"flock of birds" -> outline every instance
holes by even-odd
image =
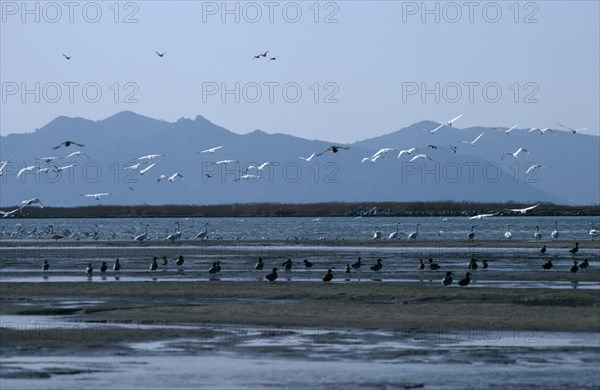
[[[485,271],[489,268],[489,264],[487,260],[483,259],[480,266],[476,258],[471,258],[467,266],[468,270],[463,278],[458,281],[459,287],[467,287],[472,281],[471,277],[473,272],[480,268]],[[363,266],[362,258],[360,256],[357,261],[351,264],[346,262],[343,272],[346,282],[350,280],[349,274],[360,272]],[[427,269],[431,271],[439,271],[443,266],[437,263],[430,257],[427,264],[423,263],[423,259],[419,259],[416,267],[418,271],[423,271]],[[587,258],[580,263],[574,258],[573,265],[569,268],[569,272],[573,273],[587,269],[590,265]],[[220,276],[222,268],[220,261],[214,261],[208,270],[209,278],[216,278]],[[442,279],[442,286],[451,286],[454,281],[454,271],[447,271]],[[279,276],[278,272],[279,268],[273,267],[270,273],[263,276],[268,282],[275,282]],[[369,266],[370,271],[377,273],[381,272],[383,268],[383,263],[381,258],[377,258],[375,264]],[[327,283],[332,281],[334,277],[332,268],[328,268],[326,274],[322,277],[322,281]],[[294,266],[293,261],[289,258],[280,265],[287,272],[291,271]],[[158,258],[154,255],[149,267],[149,271],[157,271],[159,268]],[[265,263],[260,256],[254,267],[254,271],[263,271]],[[122,265],[118,257],[111,267],[114,272],[121,271]],[[302,264],[307,271],[314,267],[314,263],[304,258]],[[542,264],[542,270],[548,271],[554,266],[551,259]],[[180,270],[184,263],[184,257],[180,255],[175,260],[175,264]],[[102,261],[99,269],[101,273],[106,273],[109,267],[106,261]],[[86,274],[91,277],[94,271],[92,264],[88,263],[85,269]],[[170,261],[163,255],[160,267],[167,267]],[[46,259],[41,267],[44,272],[50,270],[50,265]],[[579,250],[578,242],[576,246],[569,251],[574,256]],[[540,251],[542,255],[546,253],[544,245],[544,250]]]

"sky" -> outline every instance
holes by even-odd
[[[391,1],[271,1],[241,2],[203,1],[43,2],[1,1],[0,76],[2,87],[0,134],[32,132],[60,115],[100,120],[125,110],[168,121],[200,115],[238,134],[260,129],[269,133],[285,133],[300,137],[350,143],[395,131],[422,120],[447,121],[463,113],[455,127],[474,126],[560,128],[557,123],[576,128],[588,128],[583,133],[600,135],[600,1],[463,1],[453,2]],[[266,57],[252,58],[268,50]]]

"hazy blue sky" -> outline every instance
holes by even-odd
[[[314,1],[300,2],[208,2],[194,1],[74,2],[71,9],[63,2],[27,2],[28,14],[20,1],[2,1],[1,46],[1,79],[2,83],[1,134],[27,132],[41,127],[58,115],[78,116],[96,120],[126,110],[169,121],[200,115],[233,131],[244,134],[255,129],[292,134],[301,137],[350,142],[387,133],[424,119],[447,120],[464,113],[456,127],[482,126],[556,127],[558,122],[597,134],[600,126],[599,1],[473,2]],[[268,50],[268,58],[252,59],[254,55]],[[162,59],[154,51],[167,52]],[[423,88],[431,91],[422,97]]]

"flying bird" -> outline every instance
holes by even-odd
[[[572,128],[568,126],[563,125],[559,123],[558,124],[558,125],[564,128],[568,129],[574,134],[575,134],[580,131],[586,130],[588,128]]]
[[[71,145],[75,145],[80,147],[84,147],[84,145],[82,144],[77,143],[73,141],[65,141],[60,144],[54,147],[53,148],[53,149],[57,149],[61,147],[62,146],[68,147]]]
[[[470,217],[468,219],[472,220],[475,219],[483,219],[489,217],[495,216],[499,214],[497,213],[493,213],[491,214],[481,214]]]
[[[527,169],[525,174],[527,175],[533,171],[537,169],[542,168],[543,166],[539,164],[533,164]]]
[[[66,165],[59,167],[54,165],[56,172],[63,172],[61,171],[69,169],[75,166],[75,164],[68,164],[70,165]]]
[[[430,135],[431,134],[434,134],[445,125],[443,124],[438,124],[440,125],[435,128],[431,130],[429,130]]]
[[[49,157],[35,158],[46,163],[49,163],[55,160],[63,158],[61,157],[55,157],[51,156]]]
[[[141,170],[139,170],[140,175],[142,175],[152,168],[152,167],[156,165],[156,163],[152,163],[152,164],[145,168]]]
[[[407,154],[409,155],[418,150],[416,149],[418,148],[414,148],[413,146],[413,148],[402,150],[401,149],[398,155],[398,160],[403,154]]]
[[[273,61],[277,59],[279,57],[272,57],[268,60],[271,61]]]
[[[14,217],[16,213],[16,212],[20,211],[20,208],[16,208],[16,209],[7,212],[3,211],[0,211],[0,216],[1,214],[2,218],[7,218]]]
[[[430,144],[429,143],[428,148],[434,149],[432,150],[437,150],[437,146],[435,145]]]
[[[263,176],[259,176],[250,174],[245,174],[247,175],[242,175],[238,178],[234,180],[234,182],[238,182],[243,179],[244,180],[261,179],[262,177]]]
[[[73,57],[72,56],[68,56],[63,53],[64,54],[62,54],[65,59],[69,60]]]
[[[506,134],[510,134],[510,132],[516,128],[519,124],[517,124],[508,129],[504,131]]]
[[[114,193],[110,192],[108,193],[104,193],[86,194],[81,194],[81,196],[85,197],[89,197],[97,199],[95,200],[100,200],[100,198],[104,196],[108,196]]]
[[[236,163],[240,161],[237,160],[220,160],[222,161],[218,161],[214,164],[220,165],[223,164]]]
[[[362,164],[363,163],[367,161],[371,163],[375,163],[378,159],[383,158],[383,155],[376,155],[378,156],[370,157],[366,157],[361,160]]]
[[[506,210],[515,212],[523,214],[525,214],[529,211],[539,206],[539,204],[537,204],[535,205],[520,209],[506,209]]]
[[[41,207],[39,208],[44,208],[43,204],[42,203],[39,198],[33,198],[31,199],[22,201],[21,204],[20,209],[25,208],[23,207],[29,206],[33,204],[37,204]]]
[[[316,156],[320,156],[326,153],[327,152],[331,151],[332,153],[336,153],[340,150],[346,150],[350,149],[350,147],[338,146],[330,146],[329,148],[324,151],[320,153],[317,153]]]
[[[160,53],[157,51],[154,52],[158,55],[158,56],[162,58],[166,53],[167,52]]]
[[[33,171],[34,170],[39,168],[36,166],[30,166],[28,167],[23,168],[18,172],[17,177],[18,179],[22,173],[27,172]]]
[[[528,153],[528,150],[524,148],[519,148],[515,153],[505,152],[503,156],[502,154],[501,160],[503,160],[507,155],[510,156],[511,156],[516,159],[517,157],[518,159],[519,154],[522,152]]]
[[[176,173],[170,176],[162,175],[158,178],[158,182],[159,182],[163,179],[167,179],[170,182],[174,182],[174,181],[177,177],[181,177],[179,178],[184,179],[183,175],[179,174],[180,173]]]
[[[71,157],[78,157],[82,155],[86,157],[91,160],[91,158],[86,153],[79,151],[78,151],[71,153],[63,158],[63,159],[67,159]]]
[[[456,154],[458,149],[458,146],[454,145],[449,145],[449,146],[453,152],[454,153]]]
[[[543,135],[548,131],[552,133],[553,131],[549,128],[539,129],[541,128],[532,128],[527,132],[533,132],[537,131],[541,134],[539,135]]]
[[[316,153],[312,153],[309,157],[299,157],[299,158],[304,160],[308,162],[311,162],[312,160],[316,155]]]
[[[484,135],[484,132],[483,132],[472,141],[460,141],[460,142],[472,145],[473,147],[477,141]]]
[[[419,154],[415,156],[409,161],[412,162],[418,159],[428,159],[432,161],[434,161],[426,154]]]
[[[445,123],[444,124],[450,127],[454,126],[453,125],[453,121],[454,122],[463,116],[463,114],[460,114],[460,115],[449,121]]]
[[[218,150],[224,147],[224,145],[220,145],[222,146],[219,146],[207,149],[200,152],[198,153],[214,153]]]
[[[145,160],[145,159],[149,160],[153,160],[157,157],[161,157],[166,155],[164,154],[152,154],[148,155],[137,158],[137,160]]]

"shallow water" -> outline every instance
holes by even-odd
[[[549,241],[556,220],[559,233],[559,240],[570,242],[590,239],[589,231],[591,222],[600,229],[600,217],[532,217],[524,215],[493,217],[478,220],[470,220],[466,217],[370,217],[366,218],[338,217],[306,218],[296,217],[256,218],[106,218],[72,219],[2,219],[0,240],[31,240],[52,241],[48,234],[48,226],[52,225],[55,232],[65,236],[64,240],[80,240],[87,241],[115,239],[132,240],[134,236],[143,233],[148,223],[148,234],[152,240],[165,241],[167,236],[175,231],[177,222],[183,238],[192,239],[208,224],[208,237],[213,240],[219,239],[230,240],[366,240],[372,239],[374,230],[379,230],[385,239],[395,230],[398,222],[399,239],[407,241],[407,235],[416,230],[416,224],[420,223],[418,240],[466,240],[466,235],[474,225],[475,240],[503,240],[507,223],[512,233],[512,241],[534,241],[535,226],[539,226],[542,236],[542,241]]]
[[[232,325],[203,325],[206,329],[207,337],[120,343],[129,350],[110,357],[73,354],[59,357],[45,356],[27,357],[5,356],[0,363],[0,386],[4,389],[58,389],[103,388],[156,388],[289,388],[293,389],[318,388],[409,388],[442,389],[518,388],[537,389],[563,388],[594,389],[600,385],[600,333],[555,333],[492,329],[457,333],[447,329],[424,333],[320,328],[272,328]]]

